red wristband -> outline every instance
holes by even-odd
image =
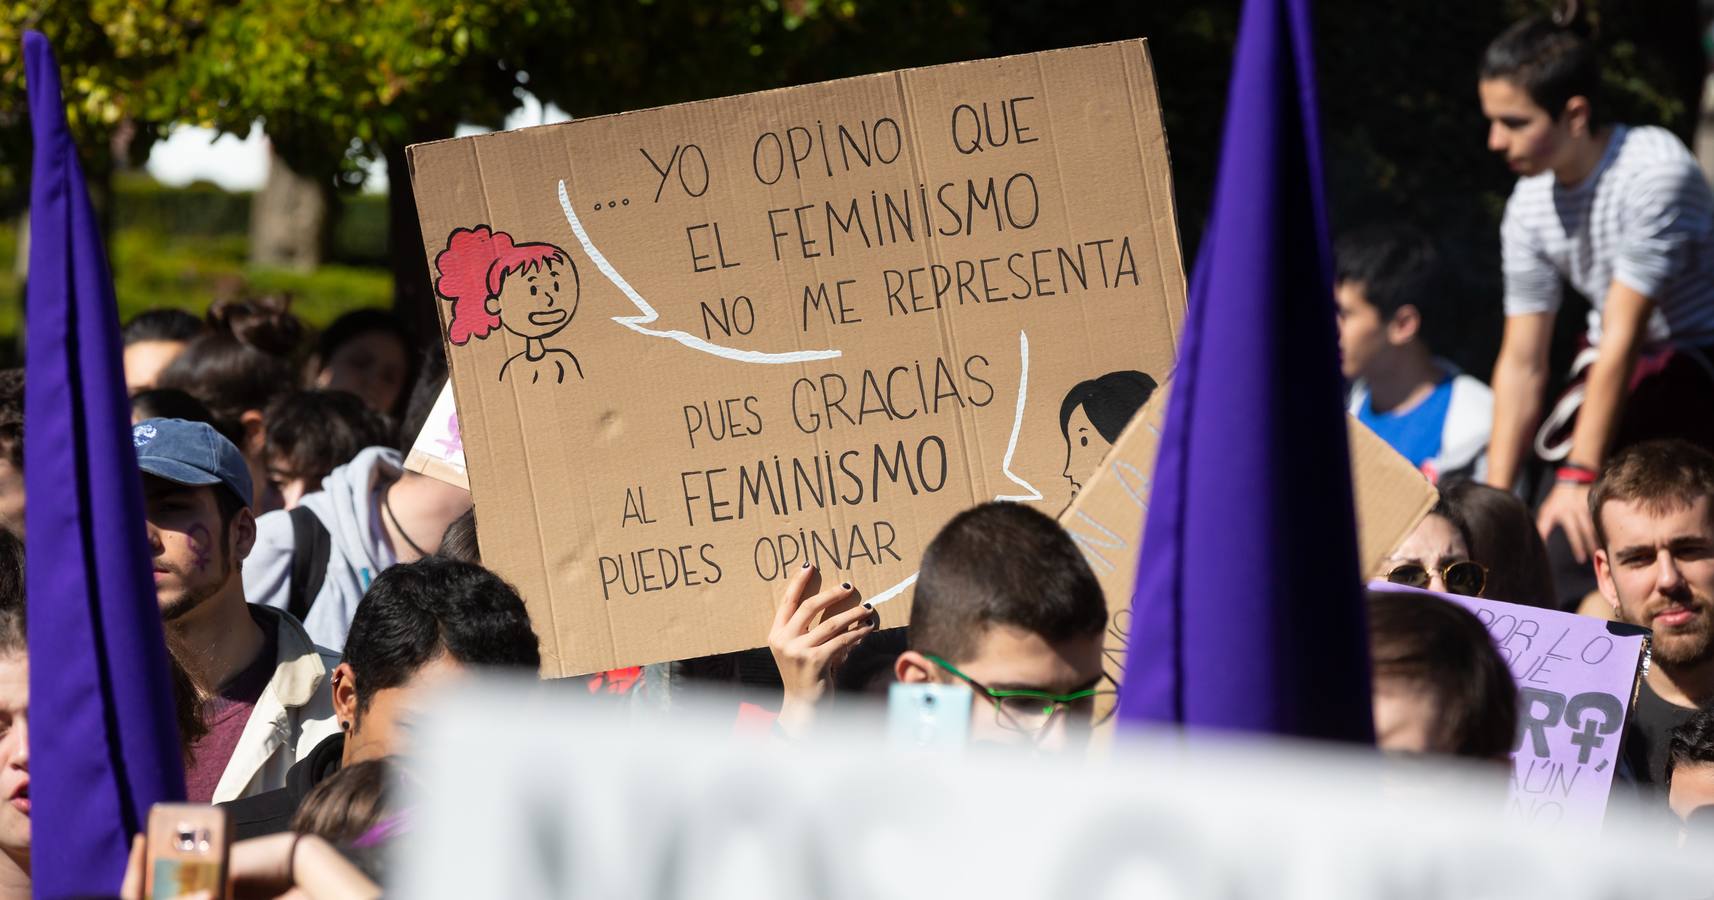
[[[1584,485],[1592,485],[1597,478],[1597,472],[1589,468],[1573,464],[1567,464],[1559,467],[1556,471],[1556,482]]]

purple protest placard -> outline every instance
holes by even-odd
[[[1519,731],[1513,751],[1514,768],[1507,814],[1525,823],[1595,828],[1601,824],[1618,761],[1622,735],[1648,648],[1648,630],[1574,614],[1473,597],[1435,593],[1472,611],[1487,627],[1519,686]],[[1381,581],[1370,583],[1370,589],[1409,593],[1432,593]]]

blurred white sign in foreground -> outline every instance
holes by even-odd
[[[874,722],[835,724],[813,745],[736,737],[734,704],[685,705],[675,695],[671,717],[645,717],[545,688],[489,685],[447,699],[415,735],[425,753],[412,763],[413,830],[400,857],[398,895],[416,898],[864,898],[1392,898],[1687,899],[1714,895],[1714,858],[1674,850],[1673,832],[1611,812],[1603,838],[1525,829],[1505,821],[1505,768],[1471,770],[1388,763],[1377,755],[1279,742],[1234,743],[1160,733],[1119,741],[1110,758],[1096,763],[974,748],[960,756],[896,756],[884,752]]]

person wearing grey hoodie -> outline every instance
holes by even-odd
[[[436,552],[447,525],[472,507],[469,492],[426,476],[403,470],[401,453],[389,447],[369,447],[325,477],[321,490],[305,495],[297,509],[272,512],[258,518],[256,544],[242,571],[246,594],[251,602],[296,612],[315,643],[337,651],[343,648],[352,617],[369,584],[383,571],[396,563],[413,561]]]

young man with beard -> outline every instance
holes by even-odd
[[[193,802],[221,802],[282,787],[289,767],[336,730],[329,679],[338,657],[312,643],[300,623],[281,611],[247,604],[240,569],[256,538],[249,467],[237,448],[207,424],[174,419],[149,419],[133,427],[133,439],[143,477],[148,536],[153,554],[156,590],[166,629],[185,652],[184,666],[202,698],[207,734],[193,744],[186,774],[188,799]]]
[[[1591,488],[1590,510],[1596,536],[1595,568],[1600,590],[1624,622],[1653,629],[1652,665],[1637,695],[1626,736],[1626,761],[1637,781],[1664,791],[1671,732],[1714,701],[1714,455],[1681,440],[1639,443],[1617,454]]]

